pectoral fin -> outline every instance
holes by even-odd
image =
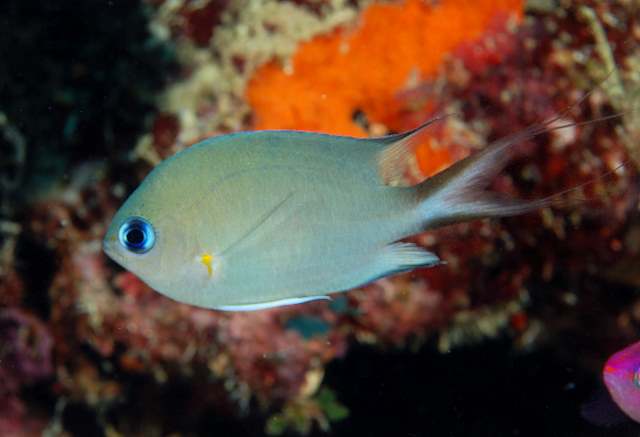
[[[239,239],[232,243],[232,245],[226,248],[222,253],[228,255],[233,249],[237,248],[253,234],[270,219],[274,218],[277,212],[283,209],[284,205],[293,197],[294,193],[290,192],[279,202],[272,208],[265,212],[262,216],[258,218],[253,226],[247,229],[245,233],[241,235]],[[279,219],[282,221],[282,218]]]

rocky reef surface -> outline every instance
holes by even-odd
[[[341,397],[354,398],[346,377],[326,372],[348,366],[351,350],[377,350],[384,361],[401,351],[431,358],[497,339],[521,357],[542,350],[551,355],[577,357],[574,365],[594,379],[608,354],[639,338],[640,330],[640,223],[638,216],[640,14],[634,2],[480,0],[472,3],[457,0],[384,2],[328,0],[149,0],[145,2],[52,2],[35,9],[15,0],[0,6],[12,38],[1,38],[0,95],[0,435],[197,435],[228,427],[250,435],[339,431],[352,411],[363,411]],[[440,113],[457,113],[436,125],[429,142],[418,147],[406,180],[419,181],[494,140],[560,114],[554,126],[571,125],[527,140],[519,147],[520,156],[493,185],[504,194],[535,199],[583,184],[565,208],[544,210],[521,217],[461,224],[420,234],[413,241],[438,254],[448,264],[384,279],[323,302],[249,313],[224,313],[195,308],[168,300],[105,258],[100,241],[114,211],[156,163],[205,137],[244,129],[287,128],[366,136],[407,130]]]

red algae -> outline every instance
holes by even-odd
[[[174,114],[168,113],[159,113],[154,120],[152,128],[153,144],[159,155],[163,158],[170,156],[170,149],[175,143],[180,131],[180,126],[178,118]]]
[[[254,127],[258,129],[281,128],[313,130],[330,133],[362,136],[366,133],[353,120],[355,111],[363,111],[369,120],[384,123],[388,121],[389,107],[394,104],[396,94],[415,82],[435,76],[444,58],[460,44],[478,39],[497,16],[509,15],[518,19],[522,16],[522,0],[483,0],[474,2],[447,0],[434,5],[418,0],[407,0],[401,3],[371,5],[363,13],[356,29],[338,29],[329,35],[317,37],[301,45],[291,61],[291,72],[273,62],[265,65],[256,72],[247,89],[247,98],[254,111],[255,121]]]
[[[203,47],[208,45],[215,28],[221,21],[222,14],[228,2],[227,0],[212,0],[205,2],[190,2],[182,8],[182,13],[184,17],[184,31],[187,37],[191,39],[198,45]]]

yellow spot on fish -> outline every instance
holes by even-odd
[[[204,264],[207,269],[208,275],[210,278],[213,274],[213,269],[212,265],[213,257],[210,253],[205,253],[200,257],[200,261]]]

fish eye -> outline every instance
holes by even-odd
[[[120,226],[118,235],[120,244],[132,253],[141,254],[148,252],[154,245],[155,241],[155,233],[151,224],[146,220],[140,217],[130,217]]]

